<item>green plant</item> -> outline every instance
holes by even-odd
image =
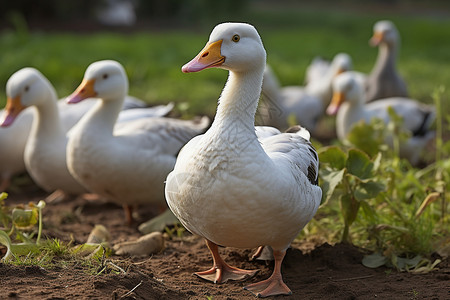
[[[403,120],[390,111],[392,122],[386,125],[378,120],[373,120],[370,124],[360,123],[356,124],[350,134],[348,143],[344,146],[329,146],[319,150],[321,186],[323,190],[323,203],[316,219],[311,224],[317,228],[308,228],[312,232],[323,231],[331,227],[342,232],[341,241],[348,241],[374,251],[372,255],[366,256],[363,262],[366,266],[375,267],[383,265],[394,267],[401,271],[426,272],[433,270],[440,260],[432,260],[430,254],[441,249],[445,249],[448,244],[448,214],[449,204],[444,200],[449,197],[450,171],[450,141],[444,142],[442,136],[444,130],[438,128],[443,125],[439,102],[445,90],[441,88],[434,96],[436,102],[438,123],[436,145],[436,161],[429,163],[424,169],[417,169],[407,161],[399,157],[399,147],[407,136],[400,127]],[[345,227],[340,228],[332,218],[332,213],[340,213]],[[386,144],[384,137],[388,134],[393,135],[391,147]],[[340,206],[336,210],[337,199]]]
[[[45,202],[41,201],[36,205],[32,203],[25,205],[20,205],[12,208],[5,205],[4,201],[7,196],[5,193],[0,194],[0,218],[3,224],[3,230],[0,230],[0,243],[6,247],[6,253],[0,260],[17,265],[36,265],[42,267],[50,267],[56,264],[63,265],[71,262],[80,260],[85,262],[86,265],[89,260],[92,265],[94,261],[102,262],[111,254],[111,250],[106,245],[100,244],[85,244],[73,246],[71,241],[67,243],[55,238],[41,239],[42,229],[42,211],[45,206]],[[107,261],[106,265],[108,268],[115,265]],[[103,269],[105,264],[101,263]]]
[[[323,193],[325,197],[325,201],[323,205],[326,205],[334,195],[339,201],[344,222],[344,228],[342,236],[342,241],[350,242],[350,238],[349,231],[350,227],[356,219],[361,206],[366,210],[370,208],[366,201],[377,196],[380,192],[384,190],[384,185],[375,178],[375,173],[379,167],[380,163],[381,155],[372,160],[363,151],[356,149],[351,149],[346,153],[341,149],[335,146],[322,148],[319,152],[319,159],[321,163],[321,173]]]

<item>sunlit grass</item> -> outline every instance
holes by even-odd
[[[217,100],[227,76],[226,72],[219,70],[210,70],[196,74],[183,74],[180,70],[181,66],[195,56],[204,45],[214,24],[228,20],[236,21],[235,16],[203,26],[198,30],[190,27],[177,30],[148,31],[128,34],[98,32],[90,34],[72,34],[6,30],[0,33],[0,106],[5,104],[5,84],[10,75],[22,67],[33,66],[42,71],[54,85],[60,97],[70,94],[81,80],[85,69],[92,62],[103,59],[116,59],[126,67],[130,81],[130,93],[150,103],[165,103],[172,101],[183,103],[186,115],[203,114],[213,115]],[[322,12],[311,10],[291,9],[282,7],[275,9],[262,6],[251,9],[246,17],[238,19],[254,24],[259,30],[268,54],[268,60],[283,85],[302,84],[306,67],[315,55],[319,55],[329,59],[339,52],[347,52],[353,57],[355,69],[365,72],[371,71],[378,51],[368,45],[374,23],[381,18],[389,18],[397,24],[402,37],[402,42],[397,67],[407,81],[411,96],[431,103],[431,92],[438,86],[450,82],[450,71],[443,66],[450,60],[450,21],[440,19],[387,15],[361,15],[349,12]]]

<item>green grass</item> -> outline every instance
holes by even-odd
[[[203,22],[201,26],[167,30],[155,30],[130,34],[99,32],[88,34],[50,33],[22,29],[0,31],[0,106],[5,104],[5,84],[10,75],[22,67],[33,66],[42,71],[55,86],[60,97],[70,94],[81,80],[85,69],[92,62],[103,59],[116,59],[124,65],[130,78],[130,93],[151,103],[165,103],[171,101],[183,104],[182,108],[188,115],[199,114],[214,115],[216,102],[228,74],[222,70],[210,70],[196,74],[183,74],[180,70],[181,66],[195,56],[204,45],[214,24],[224,21],[244,21],[252,23],[258,28],[268,53],[268,60],[283,85],[302,84],[305,68],[314,56],[319,55],[329,59],[338,52],[347,52],[353,57],[355,70],[370,72],[378,51],[368,45],[374,22],[387,17],[396,23],[402,36],[402,46],[399,54],[398,67],[408,84],[412,97],[431,103],[431,94],[435,87],[450,83],[450,70],[444,66],[450,59],[450,20],[432,18],[389,15],[368,15],[341,11],[333,12],[329,11],[321,12],[311,9],[290,8],[252,5],[245,16],[239,15]],[[444,108],[449,106],[444,102]]]

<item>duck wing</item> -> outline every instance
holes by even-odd
[[[114,131],[114,135],[125,139],[130,143],[138,143],[141,145],[147,145],[162,153],[173,155],[177,155],[181,148],[192,138],[204,132],[209,125],[210,121],[208,117],[203,117],[198,120],[181,120],[169,118],[160,118],[155,117],[151,118],[144,118],[116,124]]]
[[[286,132],[260,139],[260,143],[267,154],[272,160],[273,162],[281,167],[285,168],[289,166],[294,176],[298,179],[298,171],[304,174],[312,185],[318,185],[318,172],[319,162],[317,153],[309,140],[310,136],[307,130],[300,126],[295,126],[288,129]]]

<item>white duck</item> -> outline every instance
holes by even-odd
[[[300,126],[290,133],[277,134],[276,130],[264,130],[259,134],[266,137],[259,140],[255,132],[254,119],[262,84],[266,58],[266,52],[256,29],[251,25],[239,23],[223,23],[215,27],[204,49],[190,62],[182,68],[183,72],[195,72],[212,67],[218,67],[229,71],[229,78],[220,97],[216,115],[212,126],[205,134],[193,138],[180,152],[174,170],[168,175],[166,185],[166,198],[170,208],[188,230],[205,238],[213,257],[214,265],[210,270],[196,273],[199,277],[216,282],[242,279],[257,272],[234,268],[225,263],[218,253],[218,245],[246,248],[268,245],[273,248],[275,263],[273,274],[269,279],[247,286],[246,289],[263,296],[292,293],[284,283],[281,274],[281,266],[286,250],[292,241],[315,214],[321,200],[321,189],[317,186],[318,160],[316,152],[308,141],[309,133]]]
[[[156,204],[165,207],[164,192],[164,181],[167,175],[173,168],[177,154],[183,145],[194,136],[204,131],[209,124],[209,119],[205,116],[200,122],[179,120],[167,118],[156,118],[140,119],[127,123],[113,131],[116,120],[128,89],[128,80],[124,68],[116,61],[99,61],[90,65],[87,69],[82,83],[72,95],[67,98],[68,103],[76,103],[90,97],[95,97],[101,100],[87,113],[83,117],[71,133],[67,148],[67,162],[69,170],[73,176],[87,188],[92,191],[124,206],[128,223],[132,223],[131,206],[139,204]]]
[[[412,99],[397,97],[382,99],[366,104],[364,89],[364,82],[362,78],[352,72],[347,72],[336,77],[333,83],[334,95],[331,103],[327,109],[328,115],[333,115],[337,113],[336,122],[337,135],[340,140],[345,140],[353,125],[358,121],[363,120],[368,123],[374,118],[382,119],[386,124],[390,120],[388,109],[390,106],[399,116],[403,117],[403,128],[411,133],[411,137],[400,147],[401,155],[409,159],[413,165],[418,162],[421,149],[434,137],[435,133],[429,129],[435,118],[435,111],[433,107],[422,104]],[[391,143],[389,137],[386,142]]]
[[[373,26],[374,33],[369,42],[373,47],[378,46],[379,50],[376,62],[371,72],[368,76],[366,84],[367,102],[390,97],[407,97],[408,95],[406,84],[396,70],[396,58],[400,42],[399,34],[395,25],[391,21],[383,20],[378,22]]]
[[[0,163],[0,192],[5,190],[9,187],[11,178],[15,175],[26,172],[24,157],[25,148],[32,125],[34,117],[36,113],[34,108],[26,108],[15,118],[14,123],[7,127],[0,128]],[[161,117],[169,113],[173,109],[173,104],[163,105],[147,108],[143,108],[144,102],[128,95],[125,102],[119,117],[118,122],[130,121],[137,118],[154,116]],[[76,124],[83,115],[87,111],[95,104],[96,99],[90,99],[75,108],[68,109],[69,105],[63,100],[58,101],[58,106],[60,122],[65,133]],[[5,114],[6,112],[2,110],[0,114]]]
[[[330,66],[330,61],[323,58],[319,56],[316,56],[307,67],[305,73],[305,77],[304,81],[305,85],[306,85],[311,82],[318,80],[325,76]]]
[[[59,190],[68,195],[75,195],[85,193],[86,189],[73,178],[68,171],[66,164],[66,147],[67,141],[66,134],[59,116],[56,93],[53,87],[47,79],[37,70],[33,68],[24,68],[13,74],[8,81],[6,86],[7,98],[6,112],[0,126],[8,126],[12,124],[20,112],[27,107],[34,106],[37,110],[24,152],[24,160],[27,171],[35,182],[42,188],[48,192]]]
[[[263,124],[273,126],[284,130],[289,127],[288,121],[290,116],[294,116],[297,122],[309,130],[313,131],[318,121],[323,114],[332,97],[332,89],[331,84],[334,77],[341,73],[352,69],[352,61],[350,56],[345,53],[339,53],[333,59],[321,78],[316,78],[308,83],[305,87],[299,86],[289,86],[281,87],[275,75],[269,66],[265,68],[262,90],[262,99],[259,110],[259,114]]]

